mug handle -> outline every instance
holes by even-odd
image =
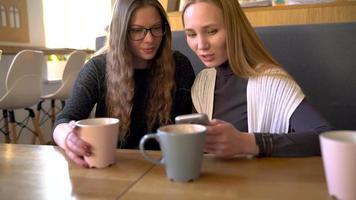
[[[150,139],[154,139],[159,142],[159,138],[158,135],[154,134],[149,134],[145,135],[140,141],[140,145],[139,146],[141,154],[143,155],[145,159],[153,163],[158,164],[158,165],[163,164],[163,159],[160,160],[154,159],[147,154],[145,148],[144,150],[144,145],[147,140]]]

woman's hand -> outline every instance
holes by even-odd
[[[55,129],[53,135],[55,142],[63,149],[70,160],[83,167],[89,168],[89,164],[85,161],[83,156],[90,156],[92,152],[91,153],[91,148],[90,144],[82,140],[77,134],[75,128],[75,123],[76,122],[72,121],[69,123],[63,123],[58,125]]]
[[[258,147],[255,142],[255,135],[251,134],[237,130],[232,124],[226,122],[221,120],[213,119],[207,127],[206,141],[204,150],[209,153],[215,154],[218,157],[224,158],[228,158],[232,157],[237,154],[254,155],[258,155]]]

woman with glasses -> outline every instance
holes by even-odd
[[[205,113],[212,119],[206,135],[205,151],[214,154],[219,157],[229,158],[238,155],[281,156],[303,156],[320,155],[319,134],[324,131],[330,130],[330,125],[307,101],[302,90],[289,74],[284,70],[265,48],[244,14],[237,0],[187,0],[183,12],[183,22],[189,47],[193,50],[206,66],[197,76],[192,89],[192,98],[194,106],[198,112]]]
[[[115,117],[119,119],[119,148],[137,148],[141,138],[146,133],[155,131],[160,126],[172,122],[175,116],[192,112],[192,103],[190,95],[190,89],[195,77],[194,72],[188,59],[178,52],[171,52],[171,31],[165,11],[157,0],[118,0],[114,7],[112,19],[109,30],[107,42],[100,54],[88,61],[78,76],[74,86],[73,91],[64,108],[57,118],[56,125],[53,135],[55,142],[64,149],[68,157],[76,163],[84,167],[88,167],[87,163],[83,160],[83,156],[91,154],[90,144],[79,138],[73,126],[73,121],[87,118],[96,103],[95,117]],[[158,149],[159,145],[153,141],[145,146],[149,149]]]

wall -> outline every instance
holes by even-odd
[[[27,0],[29,26],[30,42],[28,43],[24,43],[4,42],[0,41],[0,45],[9,45],[30,46],[39,46],[44,47],[45,45],[44,27],[43,22],[42,1],[40,0]],[[0,81],[4,81],[6,77],[6,72],[7,72],[12,60],[13,56],[11,55],[2,55],[2,58],[0,62]],[[3,94],[5,88],[5,84],[0,84],[0,94]]]
[[[44,47],[45,45],[44,27],[43,22],[43,11],[42,1],[40,0],[27,0],[28,16],[29,30],[30,42],[28,43],[22,43],[6,42],[0,41],[1,46],[2,45],[10,45],[29,46],[39,46]]]
[[[244,11],[249,21],[253,27],[270,26],[292,25],[301,24],[318,24],[331,23],[356,22],[356,0],[335,0],[334,2],[328,3],[319,3],[313,4],[277,6],[256,7],[248,8],[243,8]],[[170,22],[172,30],[173,31],[183,30],[183,28],[181,12],[169,12],[168,15]]]

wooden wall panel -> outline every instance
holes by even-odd
[[[181,0],[158,0],[166,11],[170,12],[171,11],[177,11],[179,7],[180,1]]]
[[[27,4],[26,0],[0,0],[0,21],[1,19],[2,21],[1,16],[2,18],[1,12],[6,14],[6,26],[4,26],[4,24],[0,22],[0,41],[17,42],[25,43],[29,42],[29,36],[28,17]],[[15,25],[19,23],[19,27],[12,27],[11,24]],[[12,18],[13,23],[11,23],[11,19],[9,18]],[[19,16],[16,20],[16,15]]]
[[[335,23],[346,22],[356,22],[356,1],[342,1],[341,0],[331,3],[320,4],[302,5],[292,5],[269,7],[245,8],[244,11],[251,24],[255,27],[264,26],[290,25],[301,24]],[[183,28],[181,17],[181,12],[169,12],[168,15],[170,20],[171,26],[173,31],[182,30]]]

